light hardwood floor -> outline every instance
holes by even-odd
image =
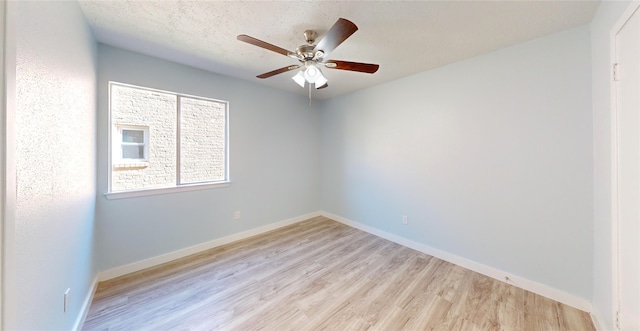
[[[82,330],[403,330],[529,330],[536,331],[559,330],[595,330],[588,314],[573,308],[325,218],[319,217],[264,234],[121,277],[100,283]]]

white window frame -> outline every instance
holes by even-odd
[[[109,122],[108,127],[111,128],[108,132],[108,151],[108,161],[109,165],[107,177],[108,183],[107,182],[108,191],[103,195],[110,200],[173,193],[188,191],[227,187],[230,186],[229,155],[229,102],[222,100],[173,92],[111,81],[109,82],[108,97],[109,102],[108,106]],[[160,188],[147,188],[112,192],[112,172],[114,167],[118,167],[114,153],[114,146],[120,146],[115,139],[119,138],[119,143],[122,143],[121,128],[132,128],[138,130],[146,126],[122,125],[117,125],[118,130],[120,137],[114,137],[114,125],[112,124],[111,101],[112,85],[123,87],[132,88],[155,92],[175,95],[177,98],[177,115],[176,122],[177,126],[176,139],[177,156],[176,161],[176,181],[175,186]],[[184,184],[180,184],[180,144],[181,138],[180,131],[180,120],[181,116],[180,107],[180,98],[184,98],[183,97],[210,101],[225,104],[225,175],[223,180]],[[150,156],[148,151],[149,143],[149,133],[148,126],[145,135],[145,161],[134,162],[128,163],[131,165],[136,164],[143,165],[148,162]],[[121,154],[121,148],[117,148]]]
[[[149,126],[120,125],[116,125],[117,135],[115,135],[115,141],[111,144],[114,146],[118,145],[118,148],[112,148],[114,153],[112,157],[114,161],[113,166],[117,168],[121,167],[138,166],[148,166],[149,154]],[[123,153],[123,148],[125,145],[132,146],[144,146],[144,158],[140,159],[124,158],[122,157]],[[143,143],[134,143],[124,142],[122,134],[123,130],[139,131],[143,131]]]

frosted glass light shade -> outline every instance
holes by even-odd
[[[303,88],[304,88],[305,84],[305,76],[302,71],[299,71],[296,75],[291,78],[299,85]]]
[[[328,82],[327,79],[323,76],[321,72],[319,72],[319,76],[315,81],[315,87],[316,89],[324,85]]]
[[[322,75],[319,69],[312,64],[309,64],[304,72],[304,76],[307,82],[310,83],[315,83],[316,80]]]

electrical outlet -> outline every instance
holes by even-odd
[[[240,220],[241,216],[240,211],[236,211],[234,214],[234,220]]]
[[[70,292],[70,288],[69,288],[64,292],[63,299],[63,312],[67,312],[69,306],[69,302],[70,296],[69,297]]]
[[[408,225],[408,216],[404,215],[402,217],[402,222],[404,225]]]

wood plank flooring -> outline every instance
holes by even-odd
[[[148,269],[100,283],[82,330],[386,330],[595,330],[588,314],[573,308],[325,218],[319,217]]]

